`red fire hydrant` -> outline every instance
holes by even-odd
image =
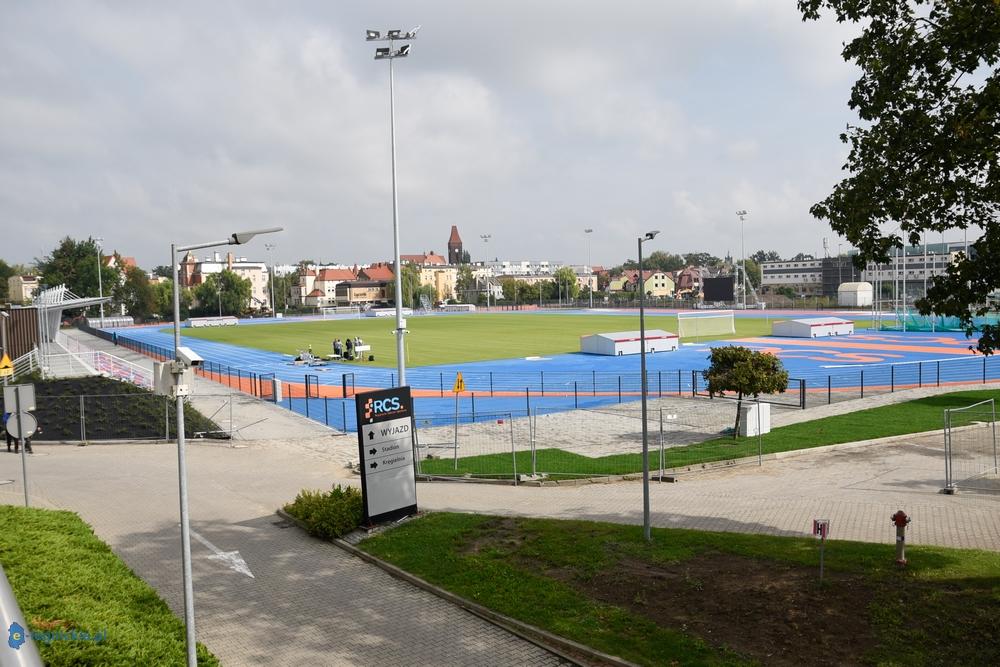
[[[907,563],[905,555],[905,531],[911,520],[902,510],[898,510],[895,514],[892,515],[891,520],[896,527],[896,564],[900,567],[905,567]]]

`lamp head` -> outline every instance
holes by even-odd
[[[652,230],[654,231],[647,232],[644,237],[644,240],[651,240],[656,237],[655,236],[659,234],[661,232],[658,230]]]
[[[393,55],[397,57],[407,57],[412,45],[407,44],[403,46]]]
[[[241,232],[232,233],[229,243],[232,245],[239,245],[247,243],[254,237],[258,235],[283,231],[283,227],[275,227],[271,228],[268,228],[256,230],[252,230]]]
[[[366,40],[371,41],[380,39],[381,35],[382,34],[378,31],[370,29],[366,31]]]
[[[744,209],[740,209],[735,213],[739,216],[744,216],[748,215],[748,211]]]
[[[390,58],[390,47],[381,47],[376,49],[375,58],[376,60],[381,59]]]

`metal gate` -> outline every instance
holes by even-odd
[[[998,450],[995,401],[991,399],[961,408],[944,410],[944,429],[946,492],[953,492],[958,488],[1000,492],[1000,460]]]
[[[257,376],[258,391],[257,394],[261,399],[266,401],[275,402],[274,385],[275,373],[269,373],[267,374],[262,374]]]

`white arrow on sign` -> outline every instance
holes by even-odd
[[[238,572],[252,578],[255,578],[245,561],[241,558],[238,551],[224,552],[199,534],[192,530],[190,532],[193,537],[212,552],[211,559],[218,560],[234,571]]]

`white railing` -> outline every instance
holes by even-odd
[[[14,371],[14,377],[32,373],[40,367],[39,357],[37,348],[19,357],[13,361]]]
[[[56,336],[56,344],[66,350],[67,355],[53,354],[46,355],[46,365],[49,369],[50,374],[59,374],[54,369],[68,367],[71,373],[84,371],[84,374],[95,375],[100,374],[126,381],[141,387],[153,388],[152,371],[142,366],[120,358],[103,351],[93,349],[59,331]]]

